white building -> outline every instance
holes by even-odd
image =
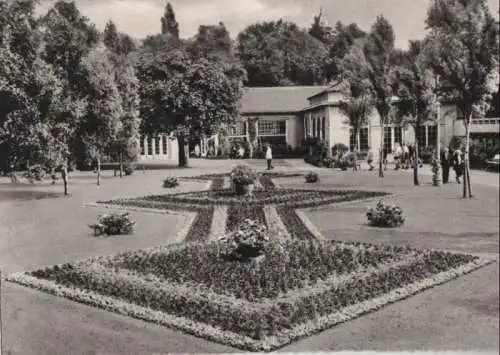
[[[337,86],[292,86],[288,87],[276,87],[246,88],[241,101],[240,116],[236,118],[235,123],[229,130],[229,138],[245,139],[252,123],[260,143],[288,145],[294,148],[300,146],[303,140],[309,136],[324,139],[331,148],[339,142],[352,148],[357,147],[358,151],[365,151],[371,146],[376,157],[380,146],[381,128],[379,118],[375,110],[369,119],[369,123],[361,129],[357,142],[344,116],[339,109],[339,103],[342,97]],[[406,128],[393,124],[384,125],[384,147],[389,152],[394,150],[396,143],[405,144],[413,144],[418,136],[420,147],[435,146],[437,132],[436,121],[423,123],[420,132],[415,132],[411,126]],[[155,139],[141,137],[141,160],[157,159],[166,160],[177,160],[178,147],[175,139],[161,135]],[[453,104],[441,104],[440,137],[441,144],[447,145],[453,136],[461,136],[465,134],[463,121],[457,118],[457,110]],[[487,118],[473,120],[471,134],[483,136],[498,142],[500,118]],[[202,143],[201,150],[206,149]]]

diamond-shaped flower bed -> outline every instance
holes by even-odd
[[[212,180],[211,191],[175,194],[109,201],[105,204],[164,210],[184,210],[198,213],[185,237],[186,242],[197,242],[123,253],[115,256],[95,258],[9,276],[8,280],[94,306],[180,329],[192,334],[239,348],[257,351],[273,350],[300,338],[371,311],[471,271],[491,262],[474,256],[434,251],[417,251],[409,248],[318,240],[313,228],[295,209],[379,196],[385,193],[361,191],[326,191],[283,189],[275,188],[272,178],[285,175],[273,172],[259,177],[262,188],[256,189],[251,197],[235,197],[223,186],[228,174],[200,176],[193,179]],[[228,259],[224,242],[198,243],[210,240],[211,234],[232,230],[247,218],[267,226],[271,232],[269,246],[258,261],[242,262]],[[275,235],[286,235],[281,240]]]
[[[259,263],[224,260],[221,244],[189,244],[123,253],[116,256],[96,258],[11,276],[10,280],[84,303],[177,328],[198,336],[240,348],[256,351],[269,351],[287,344],[292,341],[373,310],[473,270],[488,262],[475,257],[434,251],[419,251],[406,248],[361,244],[294,241],[273,246]]]

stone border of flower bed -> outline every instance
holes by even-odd
[[[161,209],[141,207],[137,207],[128,205],[115,204],[95,203],[85,203],[83,207],[93,207],[100,208],[98,207],[109,209],[120,210],[140,212],[147,213],[159,214],[168,215],[186,215],[191,212]]]
[[[7,276],[7,281],[13,282],[86,304],[121,314],[171,327],[209,340],[243,349],[254,351],[271,351],[282,347],[294,341],[347,321],[418,293],[429,288],[439,285],[492,263],[495,260],[477,259],[472,262],[437,274],[427,278],[393,290],[379,297],[346,307],[335,313],[323,316],[296,326],[287,331],[279,331],[273,336],[267,337],[262,340],[257,340],[228,331],[223,331],[209,325],[139,306],[111,297],[100,295],[94,292],[88,292],[59,285],[52,281],[35,278],[24,273],[17,273]]]

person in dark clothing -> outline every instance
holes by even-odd
[[[451,160],[450,157],[449,150],[446,146],[441,152],[441,157],[440,157],[442,168],[442,180],[444,184],[448,183],[449,178],[450,164]]]
[[[383,151],[383,162],[384,170],[387,170],[387,166],[388,160],[387,162],[388,153],[388,149],[384,148]]]

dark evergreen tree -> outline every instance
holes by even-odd
[[[175,38],[179,38],[179,25],[177,21],[176,20],[174,11],[172,5],[169,3],[166,4],[164,15],[161,19],[161,33],[164,34],[169,34],[175,37]]]

